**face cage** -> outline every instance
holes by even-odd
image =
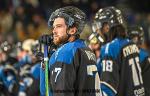
[[[98,30],[100,30],[102,26],[101,22],[94,21],[94,23],[92,25],[92,31],[95,32]]]
[[[53,23],[54,21],[57,17],[61,17],[65,19],[66,22],[68,27],[71,27],[74,23],[75,22],[73,18],[68,15],[68,14],[60,12],[53,12],[48,21],[48,25],[51,29],[53,27]]]
[[[103,40],[102,36],[100,36],[97,32],[93,32],[88,38],[89,42],[90,41],[94,38],[96,37],[99,41],[99,42],[104,43],[104,38]]]
[[[97,30],[101,30],[105,23],[109,25],[110,27],[110,28],[116,25],[119,25],[114,21],[116,20],[111,19],[109,20],[100,20],[94,21],[94,23],[92,25],[92,30],[93,32],[97,32]]]

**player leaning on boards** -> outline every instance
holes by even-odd
[[[72,6],[68,6],[66,7],[60,8],[54,11],[51,15],[48,22],[49,25],[52,29],[53,37],[53,41],[56,45],[60,46],[52,55],[50,58],[49,63],[49,87],[50,91],[48,92],[52,93],[52,96],[101,96],[100,93],[100,82],[96,65],[96,58],[94,54],[85,44],[83,40],[79,39],[81,33],[85,24],[86,16],[84,12],[77,8]],[[45,82],[43,78],[46,78],[43,76],[45,75],[41,76],[41,94],[45,96]]]

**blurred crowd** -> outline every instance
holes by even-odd
[[[107,1],[103,0],[55,0],[55,2],[54,2],[51,0],[4,0],[0,0],[0,43],[8,39],[13,39],[9,41],[16,43],[18,41],[22,41],[28,38],[37,39],[41,34],[46,33],[48,32],[47,21],[52,11],[57,8],[68,5],[74,5],[81,9],[86,13],[88,18],[87,23],[88,24],[85,30],[89,34],[91,30],[89,31],[91,25],[90,24],[90,23],[93,19],[94,15],[98,10],[100,8],[111,5],[114,5],[120,8],[124,13],[124,15],[127,21],[128,25],[134,25],[134,24],[142,26],[145,29],[143,30],[147,32],[150,30],[149,25],[150,27],[150,14],[148,13],[141,12],[135,11],[129,7],[128,3],[123,3],[126,1],[124,0],[115,0],[115,2],[112,0]],[[83,36],[84,38],[86,37],[84,36]]]
[[[35,49],[38,45],[37,41],[36,41],[32,39],[25,39],[23,43],[19,42],[17,44],[13,44],[13,45],[6,41],[1,44],[0,49],[0,96],[34,96],[36,93],[36,96],[40,96],[39,85],[40,71],[39,73],[40,67],[40,59],[36,59],[38,58],[33,54]],[[33,49],[34,47],[34,51]]]
[[[40,61],[34,56],[33,51],[33,47],[37,46],[37,41],[36,41],[42,34],[49,33],[47,22],[52,11],[57,8],[67,5],[74,5],[78,7],[84,11],[87,15],[88,17],[87,24],[85,28],[83,33],[81,37],[87,40],[87,37],[92,33],[91,26],[91,22],[93,19],[94,14],[98,11],[99,8],[109,5],[114,5],[122,9],[124,15],[129,26],[134,24],[139,25],[143,27],[145,33],[149,33],[150,31],[150,13],[142,13],[136,12],[130,8],[126,5],[119,4],[125,1],[123,0],[107,0],[109,1],[103,0],[55,0],[55,2],[52,0],[0,0],[0,92],[0,96],[15,96],[19,94],[21,96],[38,96],[39,94],[39,75]],[[94,48],[99,50],[100,46],[95,46],[97,48]],[[96,41],[91,41],[94,45]],[[89,46],[92,47],[92,45]],[[32,93],[31,91],[32,88]]]

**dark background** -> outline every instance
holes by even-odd
[[[48,32],[47,21],[48,20],[51,13],[53,11],[58,8],[69,5],[73,5],[81,9],[86,13],[87,17],[87,21],[88,21],[86,29],[87,33],[92,31],[91,30],[90,25],[93,19],[94,14],[101,8],[103,7],[110,6],[114,6],[120,9],[122,12],[127,22],[128,26],[133,25],[138,25],[143,27],[145,32],[149,34],[150,24],[150,4],[149,0],[139,0],[141,1],[135,0],[0,0],[0,42],[4,41],[5,40],[9,37],[15,38],[13,42],[22,41],[29,38],[36,39],[42,34],[46,32]]]

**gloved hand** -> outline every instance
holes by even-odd
[[[37,60],[43,61],[44,55],[44,46],[45,44],[49,46],[48,50],[49,50],[48,56],[52,56],[51,55],[57,47],[53,42],[53,38],[52,34],[49,35],[47,34],[40,36],[38,40],[39,42],[38,47],[37,45],[35,49],[34,47],[34,53],[33,51],[34,55],[39,59]]]
[[[43,35],[39,37],[39,43],[43,44],[50,45],[53,43],[53,36],[51,35],[45,34],[47,35]]]

